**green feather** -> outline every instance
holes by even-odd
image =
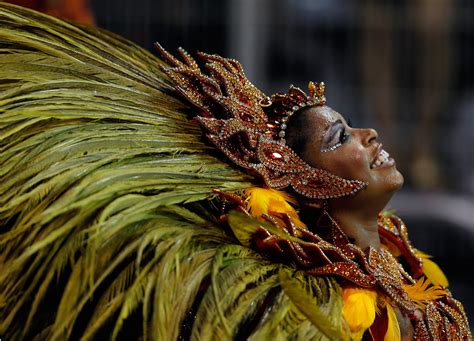
[[[345,324],[336,322],[341,316],[339,311],[341,307],[340,302],[341,298],[334,280],[314,279],[286,266],[281,266],[279,272],[279,283],[282,288],[269,307],[257,327],[250,336],[250,340],[328,340],[341,340],[346,338],[340,329]],[[310,293],[307,289],[308,285],[312,288]],[[320,305],[325,306],[322,311]]]
[[[213,261],[210,287],[205,294],[198,310],[191,337],[194,340],[232,339],[237,335],[243,322],[247,319],[252,319],[269,290],[276,286],[278,278],[277,273],[278,265],[263,261],[262,257],[246,248],[238,245],[225,245],[218,248]]]
[[[190,120],[190,108],[173,94],[171,83],[160,68],[164,63],[153,55],[121,37],[97,28],[79,26],[16,6],[0,2],[0,334],[7,339],[35,339],[61,340],[77,334],[85,340],[105,334],[119,339],[132,316],[140,316],[143,330],[132,330],[142,340],[173,340],[186,333],[194,339],[210,339],[243,335],[262,336],[314,337],[332,330],[337,320],[326,321],[322,326],[315,324],[314,316],[289,286],[313,290],[301,294],[304,299],[310,296],[323,304],[320,312],[339,313],[336,284],[303,278],[291,280],[282,275],[282,266],[270,262],[240,243],[217,222],[212,202],[214,189],[235,192],[250,187],[252,178],[218,158],[202,140],[200,127]],[[252,233],[262,224],[250,218],[231,214],[229,220],[236,236],[247,246]],[[264,224],[273,233],[280,233],[278,229]],[[314,290],[320,284],[324,296]],[[189,320],[190,311],[196,314],[195,320]]]
[[[300,272],[295,273],[291,270],[282,268],[279,274],[281,284],[285,293],[290,299],[293,304],[307,317],[309,321],[321,331],[324,335],[330,339],[347,339],[345,332],[345,325],[342,316],[342,308],[343,302],[340,288],[333,279],[325,278],[318,278],[306,275]]]

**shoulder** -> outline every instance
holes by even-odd
[[[402,259],[409,267],[409,271],[414,278],[418,278],[423,275],[429,279],[434,284],[438,284],[447,287],[449,283],[445,275],[438,265],[432,260],[430,256],[415,248],[409,240],[407,227],[403,221],[397,216],[392,213],[386,212],[381,212],[378,217],[379,233],[382,245],[387,249],[395,256]]]
[[[414,250],[408,237],[408,233],[406,225],[401,218],[390,212],[386,211],[379,212],[378,218],[379,232],[382,238],[387,238],[391,239],[396,238],[402,241],[405,246],[410,249]]]
[[[394,256],[401,257],[409,266],[411,274],[416,278],[423,274],[422,265],[422,260],[417,251],[413,246],[408,236],[408,230],[406,224],[396,215],[390,212],[383,211],[379,214],[378,221],[378,229],[382,245],[388,249]]]

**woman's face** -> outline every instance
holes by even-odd
[[[382,199],[384,195],[390,195],[403,185],[403,175],[396,169],[395,162],[382,147],[381,143],[377,139],[377,132],[373,129],[363,129],[350,127],[342,116],[337,112],[328,107],[315,107],[308,109],[306,122],[308,127],[311,131],[302,158],[312,166],[326,170],[345,179],[354,180],[360,180],[369,184],[357,197]]]

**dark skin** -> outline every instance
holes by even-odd
[[[311,166],[326,170],[345,179],[360,180],[369,183],[367,187],[355,195],[331,200],[325,203],[329,214],[336,220],[343,231],[363,250],[369,247],[380,249],[380,241],[377,220],[379,212],[384,208],[392,196],[403,184],[403,176],[396,168],[394,160],[388,157],[382,164],[374,163],[383,152],[376,130],[349,127],[345,119],[337,112],[326,106],[306,109],[304,113],[305,117],[304,128],[301,132],[305,138],[306,142],[300,156]],[[399,322],[402,340],[413,340],[413,327],[409,319],[397,309],[397,317]],[[323,203],[319,201],[304,201],[305,205],[319,209]]]
[[[394,162],[387,162],[379,167],[373,167],[373,161],[381,151],[381,145],[376,131],[372,129],[351,128],[340,114],[325,105],[324,107],[312,107],[306,111],[306,123],[311,131],[306,135],[307,142],[301,156],[309,165],[326,170],[345,179],[360,180],[369,183],[367,187],[355,195],[327,201],[327,210],[348,236],[355,240],[355,244],[364,249],[371,246],[377,249],[381,246],[377,229],[377,220],[378,214],[386,205],[392,196],[403,184],[403,177],[396,168]],[[323,152],[339,142],[340,146],[335,149]],[[321,203],[311,203],[316,206]]]

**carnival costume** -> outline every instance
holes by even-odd
[[[307,164],[285,143],[286,125],[301,108],[324,105],[324,84],[310,83],[309,94],[292,86],[288,94],[264,95],[247,80],[238,61],[201,53],[202,67],[181,48],[179,60],[158,45],[163,61],[129,42],[100,29],[77,26],[11,5],[0,4],[0,248],[0,336],[10,339],[67,339],[140,338],[146,340],[203,339],[287,339],[396,340],[400,335],[395,308],[411,318],[418,340],[444,339],[465,340],[471,339],[467,319],[461,304],[451,297],[444,275],[428,257],[411,246],[404,222],[387,212],[379,215],[379,232],[384,248],[363,250],[354,245],[324,209],[313,226],[300,221],[294,195],[323,200],[354,195],[368,185],[356,179],[344,179]]]

